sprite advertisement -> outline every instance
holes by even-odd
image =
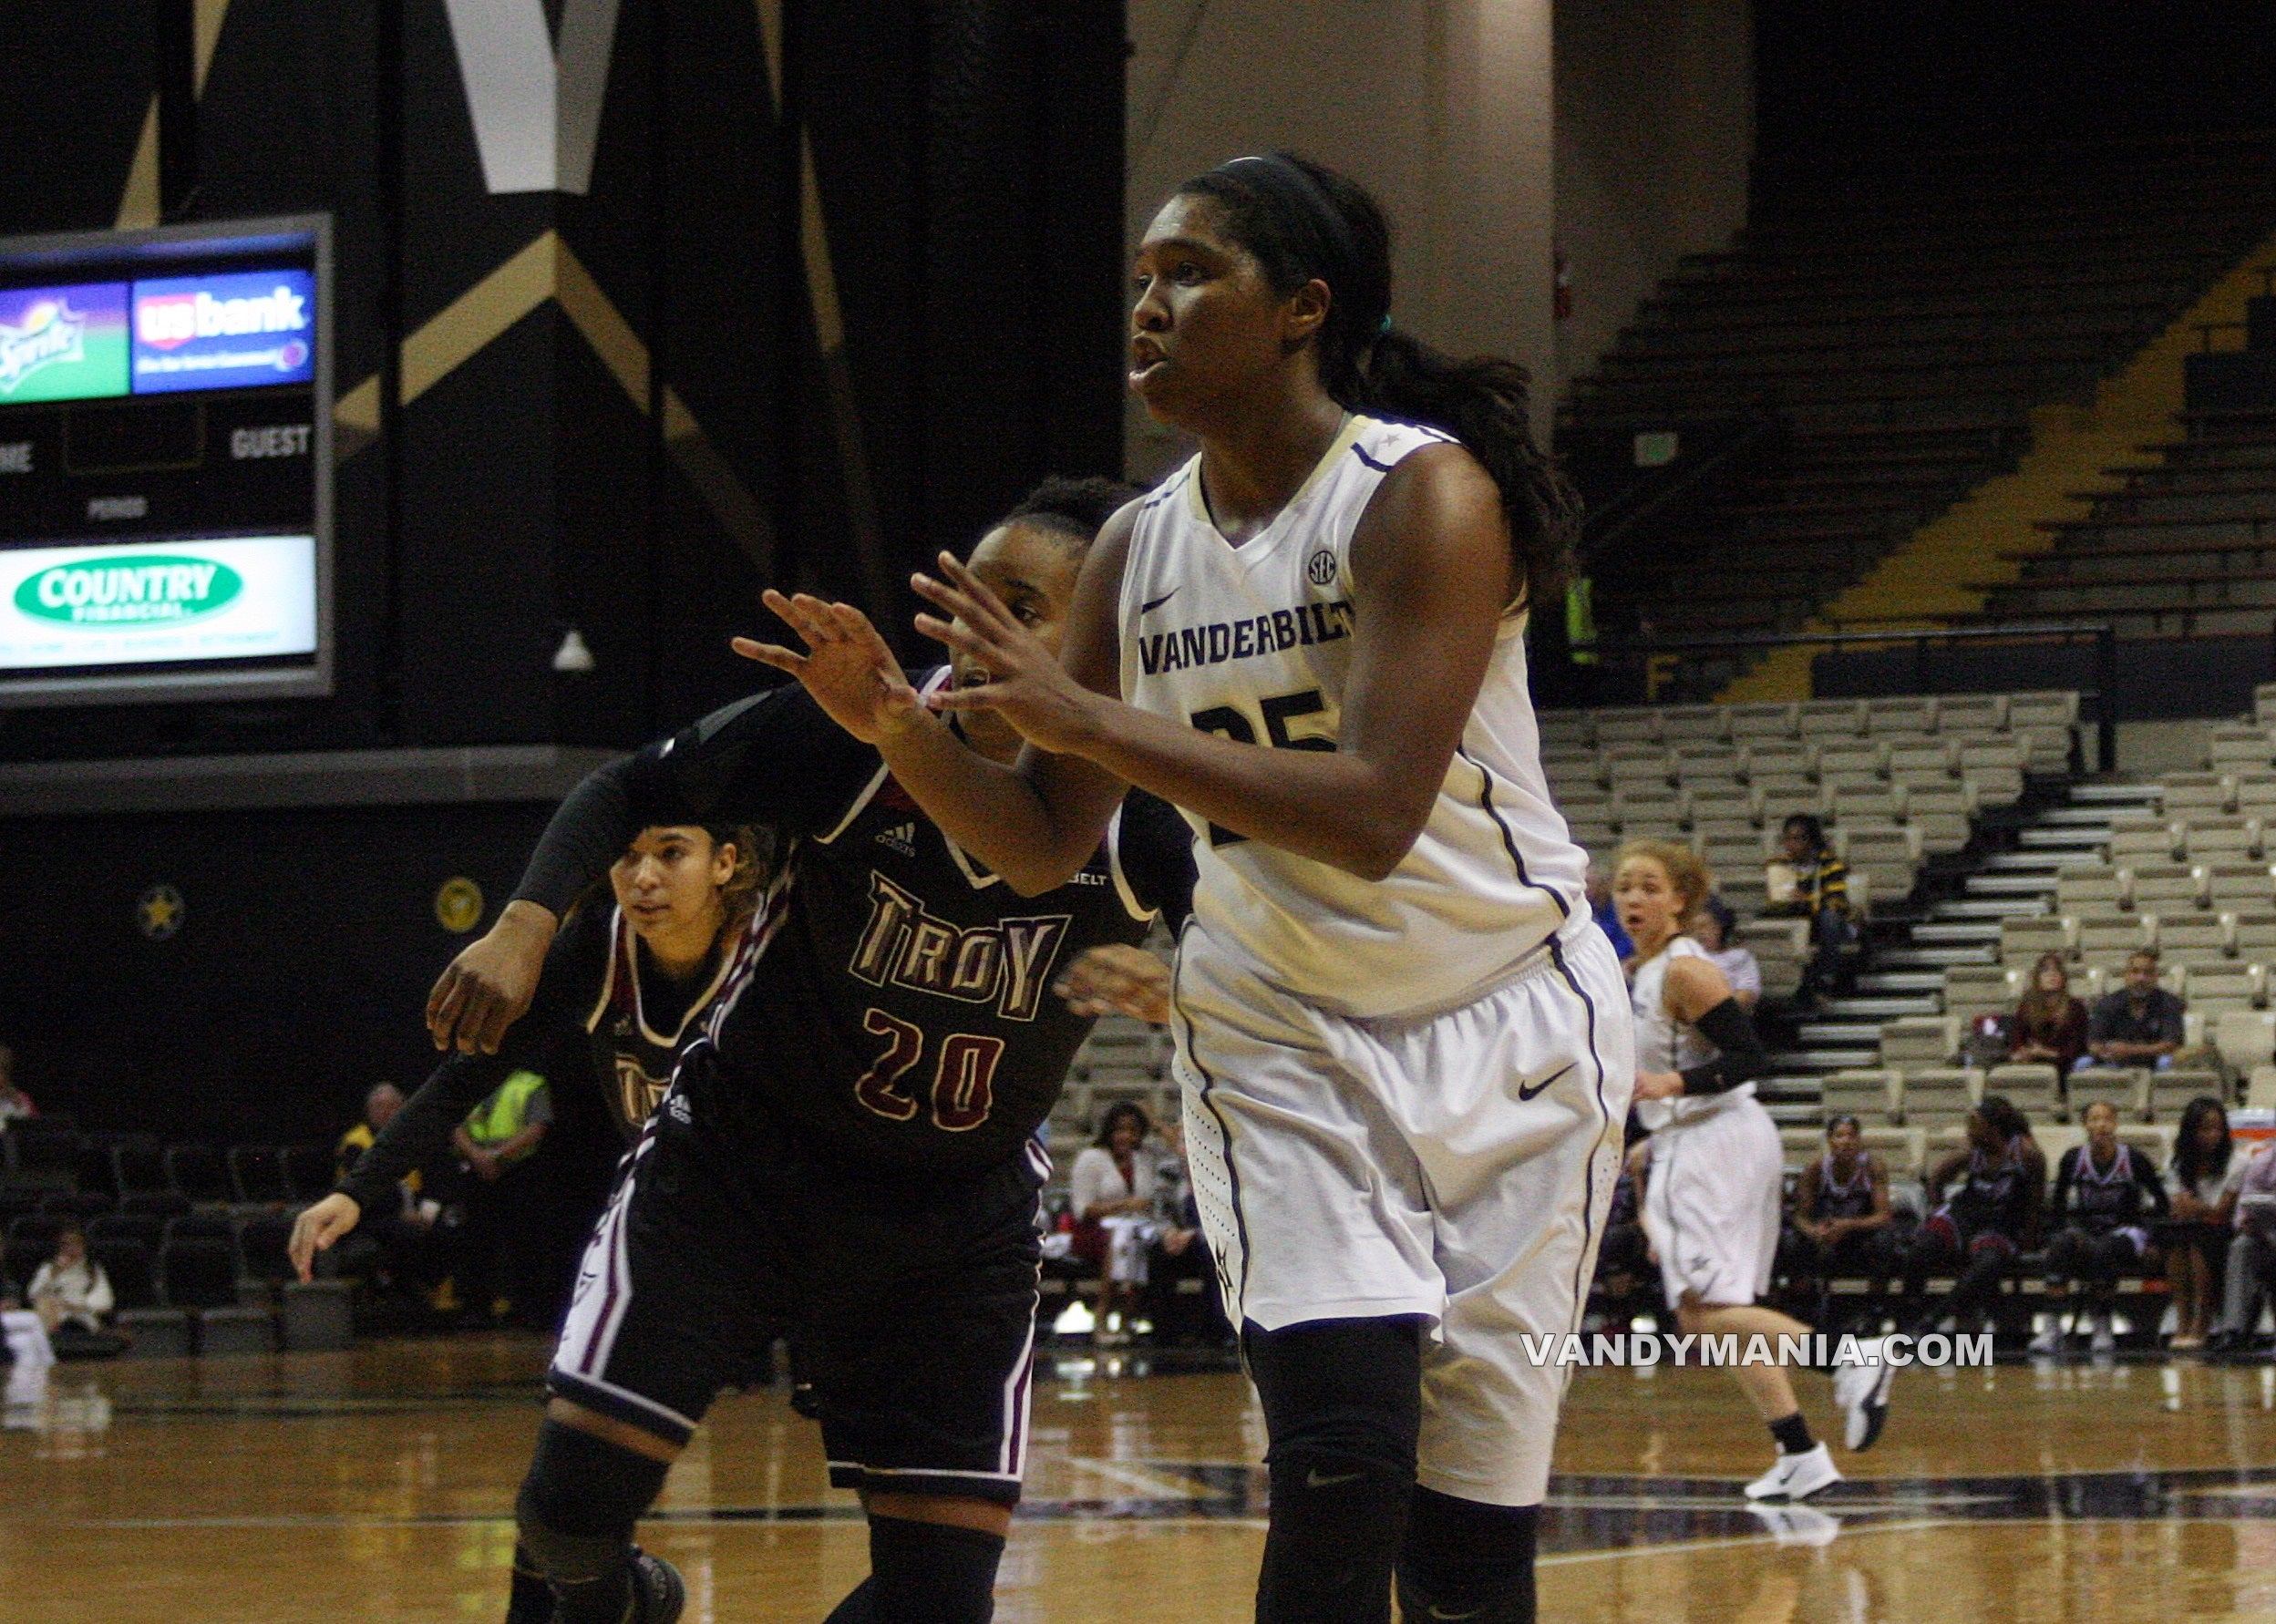
[[[316,590],[313,536],[284,536],[0,550],[0,671],[263,657],[312,653],[316,645]]]
[[[124,396],[129,390],[128,284],[121,283],[0,291],[0,404]]]

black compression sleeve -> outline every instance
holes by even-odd
[[[509,1075],[511,1064],[499,1056],[452,1055],[407,1100],[336,1188],[356,1201],[366,1218],[393,1212],[396,1185],[412,1170],[427,1164],[448,1147],[452,1130]]]
[[[1767,1074],[1770,1060],[1746,1010],[1733,998],[1727,998],[1698,1017],[1693,1026],[1719,1051],[1713,1059],[1681,1072],[1685,1095],[1716,1095]]]
[[[631,788],[640,757],[627,756],[593,771],[566,797],[554,815],[530,859],[513,899],[530,900],[562,918],[591,881],[606,871],[633,836]]]

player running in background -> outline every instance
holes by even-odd
[[[1257,1613],[1268,1624],[1385,1619],[1395,1574],[1406,1617],[1531,1619],[1534,1536],[1564,1377],[1526,1362],[1517,1333],[1576,1331],[1616,1168],[1633,1065],[1619,965],[1585,905],[1584,858],[1547,796],[1524,670],[1525,609],[1556,597],[1571,513],[1566,492],[1529,440],[1523,371],[1494,358],[1455,363],[1390,325],[1389,231],[1375,202],[1346,178],[1277,154],[1235,160],[1182,185],[1156,215],[1137,254],[1130,380],[1153,416],[1198,437],[1200,454],[1109,526],[1084,567],[1062,663],[978,574],[944,557],[921,627],[990,673],[984,684],[928,697],[900,679],[875,631],[850,607],[770,597],[808,646],[737,645],[798,676],[954,837],[1027,892],[1045,893],[1080,868],[1132,783],[1186,809],[1201,855],[1193,922],[1181,938],[1172,1016],[1193,1175],[1210,1241],[1267,1418],[1272,1505]],[[1008,767],[970,750],[935,713],[999,714],[1035,747]]]
[[[1622,847],[1614,868],[1613,899],[1636,951],[1628,966],[1637,1034],[1640,1116],[1653,1136],[1643,1205],[1644,1224],[1682,1333],[1716,1336],[1807,1337],[1809,1327],[1756,1301],[1770,1283],[1781,1222],[1782,1151],[1776,1125],[1755,1097],[1755,1081],[1767,1070],[1767,1055],[1721,971],[1683,928],[1712,892],[1712,878],[1689,847],[1641,840]],[[1779,1453],[1770,1471],[1745,1487],[1748,1498],[1801,1499],[1841,1479],[1826,1445],[1813,1439],[1785,1367],[1777,1363],[1733,1366],[1733,1374],[1773,1436]],[[1893,1369],[1880,1361],[1877,1339],[1859,1343],[1868,1362],[1837,1368],[1834,1394],[1847,1419],[1846,1442],[1851,1451],[1871,1447],[1885,1423]]]
[[[437,992],[438,1036],[479,1048],[496,1043],[523,1005],[551,922],[634,829],[652,823],[748,821],[773,831],[781,857],[700,1037],[689,1046],[596,1231],[547,1382],[553,1394],[517,1509],[520,1535],[559,1597],[559,1624],[664,1624],[681,1606],[678,1576],[632,1544],[632,1532],[720,1386],[776,1320],[794,1319],[812,1335],[830,1481],[860,1490],[870,1516],[872,1576],[832,1614],[838,1624],[965,1624],[990,1617],[994,1574],[1024,1466],[1037,1280],[1037,1192],[1048,1168],[1034,1138],[1090,1024],[1050,991],[1088,947],[1139,942],[1159,909],[1182,916],[1192,877],[1189,837],[1169,808],[1143,796],[1117,809],[1087,859],[1046,895],[1022,896],[925,817],[874,750],[849,738],[794,684],[739,704],[589,778],[557,814],[500,928],[458,960]],[[978,545],[972,564],[1045,647],[1056,645],[1083,552],[1128,488],[1095,481],[1049,481]],[[973,748],[1008,761],[1017,735],[975,718]],[[920,680],[932,690],[986,680],[968,657]]]
[[[609,900],[580,899],[546,950],[528,1014],[505,1033],[491,1052],[453,1054],[393,1116],[335,1191],[296,1218],[290,1249],[304,1280],[315,1256],[354,1230],[366,1211],[386,1212],[402,1179],[449,1149],[453,1128],[513,1072],[541,1065],[557,1042],[580,1031],[589,1035],[595,1074],[610,1117],[628,1148],[636,1141],[668,1082],[678,1054],[721,989],[760,902],[769,844],[752,828],[653,824],[634,833],[608,869]],[[554,1600],[527,1552],[517,1550],[508,1624],[547,1624]]]

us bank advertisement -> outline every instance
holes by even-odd
[[[0,671],[112,666],[306,654],[317,648],[315,544],[311,535],[0,550]]]

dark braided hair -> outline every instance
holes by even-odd
[[[2032,1131],[2026,1115],[2003,1095],[1985,1095],[1977,1102],[1976,1114],[2006,1143],[2021,1136],[2029,1136]]]
[[[1087,549],[1114,513],[1143,493],[1138,486],[1097,476],[1079,478],[1052,476],[1040,482],[992,529],[1021,522],[1046,529],[1075,545],[1078,551]]]
[[[1331,289],[1331,307],[1313,341],[1322,385],[1344,409],[1436,427],[1455,437],[1494,478],[1509,522],[1519,607],[1549,602],[1563,587],[1578,518],[1578,499],[1531,437],[1528,406],[1529,374],[1517,363],[1497,356],[1450,357],[1388,323],[1393,296],[1389,224],[1378,204],[1358,183],[1322,165],[1283,151],[1238,160],[1184,182],[1178,194],[1210,198],[1220,208],[1225,235],[1257,259],[1274,292],[1287,296],[1316,278]]]

